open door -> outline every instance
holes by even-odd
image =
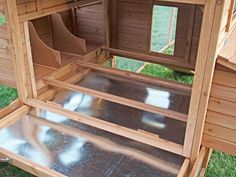
[[[82,176],[105,176],[109,173],[112,176],[125,176],[131,173],[135,176],[139,176],[180,177],[184,177],[188,169],[189,160],[181,156],[139,143],[135,141],[82,124],[69,119],[63,116],[46,111],[28,107],[29,106],[23,106],[13,113],[4,118],[0,124],[0,158],[37,176],[51,176],[60,177],[69,176],[73,177]]]

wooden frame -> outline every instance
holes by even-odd
[[[226,29],[226,32],[230,32],[232,29],[236,24],[236,11],[234,11],[235,9],[235,5],[236,1],[235,0],[231,0],[230,8],[228,18]]]

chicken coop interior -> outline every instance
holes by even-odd
[[[37,176],[148,176],[173,177],[198,176],[204,174],[212,148],[236,155],[236,118],[236,76],[236,50],[231,41],[236,39],[236,32],[234,28],[236,21],[234,1],[177,0],[49,0],[0,0],[0,6],[7,19],[7,24],[0,27],[0,31],[4,31],[0,37],[0,63],[4,63],[0,70],[0,82],[17,87],[20,99],[2,112],[6,117],[0,120],[0,156],[11,158],[11,163]],[[192,85],[164,79],[151,77],[143,74],[114,67],[117,57],[161,65],[176,71],[194,75],[194,80]],[[173,13],[166,17],[167,23],[156,23],[154,13],[158,16],[160,7]],[[162,51],[173,46],[173,51],[168,54]],[[166,41],[162,46],[158,46],[161,40]],[[3,50],[7,63],[1,55]],[[158,29],[165,29],[160,35]]]

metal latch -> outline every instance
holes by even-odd
[[[0,163],[11,163],[12,161],[12,159],[8,157],[4,158],[0,158]]]

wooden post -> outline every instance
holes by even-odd
[[[7,12],[7,16],[9,24],[11,40],[13,49],[12,51],[13,55],[13,62],[14,68],[16,75],[15,74],[17,88],[19,92],[19,96],[20,100],[24,102],[29,95],[28,90],[26,86],[29,86],[27,79],[26,72],[27,70],[23,50],[23,42],[21,36],[20,25],[18,17],[16,1],[14,0],[5,0]]]
[[[223,9],[225,4],[225,0],[210,0],[205,3],[203,19],[200,40],[197,61],[196,66],[196,70],[191,100],[188,120],[185,140],[184,145],[184,152],[185,156],[190,156],[191,160],[191,167],[196,159],[199,153],[201,142],[204,125],[211,87],[214,70],[217,54],[218,41],[223,13]]]

